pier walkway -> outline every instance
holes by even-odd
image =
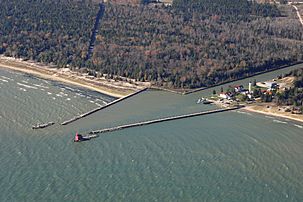
[[[67,125],[79,119],[83,118],[96,112],[109,107],[126,99],[134,96],[142,92],[147,90],[147,88],[145,88],[143,89],[138,91],[123,97],[113,101],[114,102],[111,102],[104,106],[98,107],[92,110],[77,116],[76,116],[69,120],[62,122],[61,125]]]
[[[115,127],[102,129],[100,130],[91,131],[89,134],[97,134],[115,131],[128,128],[136,127],[153,124],[163,122],[181,119],[204,115],[211,114],[228,111],[235,110],[240,108],[242,108],[238,106],[236,107],[232,107],[221,109],[217,109],[206,111],[199,112],[182,115],[174,116],[163,118],[146,121],[129,124],[117,126]]]

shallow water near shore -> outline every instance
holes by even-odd
[[[1,188],[0,201],[175,201],[300,201],[303,197],[303,124],[281,119],[240,111],[226,112],[134,128],[104,134],[90,141],[73,144],[72,139],[76,131],[84,134],[92,130],[145,120],[217,108],[212,105],[196,105],[196,100],[212,91],[212,89],[187,96],[158,91],[148,91],[66,126],[62,126],[58,124],[74,116],[110,102],[113,98],[98,93],[0,69],[0,182]],[[31,130],[32,124],[53,121],[57,123],[45,129]],[[263,79],[273,77],[271,73],[258,78]]]

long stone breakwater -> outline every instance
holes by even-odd
[[[126,99],[134,96],[142,92],[147,90],[147,88],[145,88],[129,95],[123,97],[113,101],[114,102],[111,102],[104,106],[98,107],[92,110],[77,116],[76,116],[69,120],[62,122],[61,125],[66,125],[71,123],[79,119],[83,118],[96,112],[109,107]]]
[[[110,132],[124,129],[129,128],[136,127],[153,124],[163,122],[175,120],[188,118],[192,117],[199,116],[216,113],[234,110],[241,108],[241,106],[235,106],[237,107],[232,107],[220,109],[216,109],[212,110],[199,112],[181,115],[168,117],[164,118],[157,119],[146,121],[139,122],[130,124],[122,125],[110,128],[107,128],[99,130],[92,131],[88,134],[97,134]]]

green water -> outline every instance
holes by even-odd
[[[90,141],[79,143],[72,143],[73,134],[77,131],[84,133],[93,130],[111,126],[172,115],[211,109],[216,107],[195,104],[196,100],[212,91],[212,89],[187,96],[182,96],[159,91],[148,91],[83,119],[66,126],[55,125],[42,130],[31,130],[31,124],[52,121],[59,123],[76,115],[113,100],[113,98],[93,92],[73,87],[71,89],[58,83],[39,79],[22,74],[0,70],[0,184],[1,190],[0,201],[301,201],[303,197],[303,124],[256,114],[239,112],[229,112],[209,115],[134,128],[108,133]],[[256,77],[260,79],[270,79],[280,71]],[[246,83],[251,79],[240,81]]]

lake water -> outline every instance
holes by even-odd
[[[23,74],[0,69],[0,184],[1,190],[0,201],[301,201],[303,197],[303,124],[241,111],[227,112],[156,124],[108,133],[90,141],[79,143],[72,142],[75,132],[85,133],[92,130],[161,117],[211,109],[216,107],[196,104],[198,98],[209,94],[213,89],[184,96],[158,91],[148,91],[66,126],[58,124],[67,119],[114,100],[113,98],[91,91],[63,85],[57,82],[48,81]],[[31,130],[32,124],[53,121],[57,124],[45,129]],[[258,76],[258,80],[269,79],[288,70],[280,70],[276,72]],[[253,78],[240,81],[246,83]]]

